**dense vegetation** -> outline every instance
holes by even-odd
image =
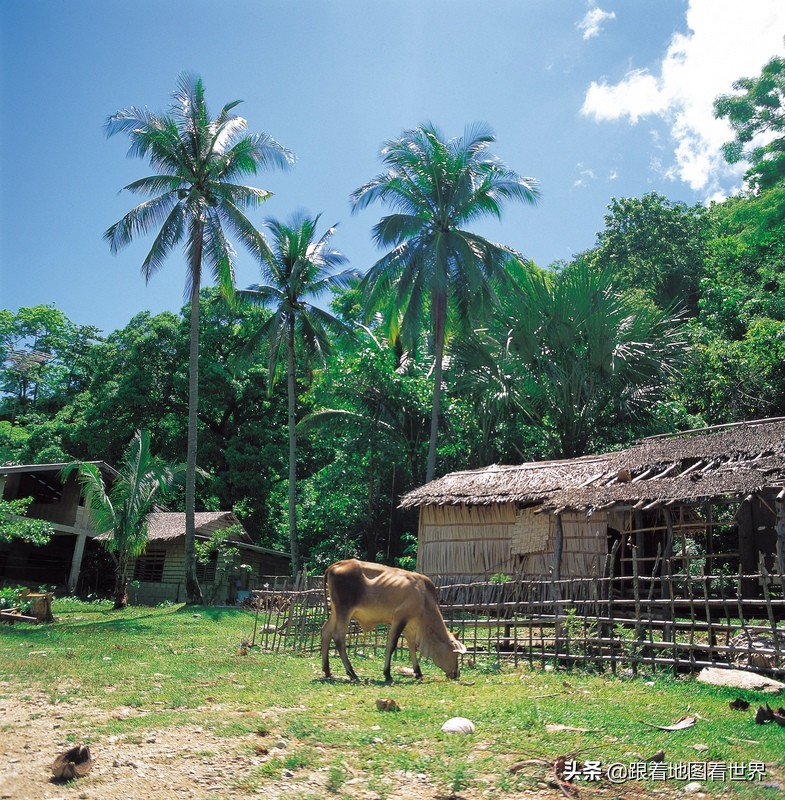
[[[410,188],[387,173],[357,190],[355,200],[388,202],[395,212],[381,220],[374,235],[389,251],[363,281],[344,275],[328,299],[307,308],[302,294],[330,277],[318,271],[299,277],[300,287],[287,286],[304,262],[286,260],[284,232],[297,230],[268,220],[276,239],[271,249],[249,234],[259,254],[264,284],[255,288],[273,305],[246,303],[226,289],[203,288],[199,296],[198,463],[212,478],[196,488],[198,509],[233,508],[258,542],[288,550],[295,537],[307,566],[316,567],[348,553],[386,561],[406,556],[417,520],[396,508],[401,494],[426,480],[432,412],[437,407],[437,476],[451,470],[613,449],[647,434],[785,413],[785,238],[782,234],[783,179],[767,162],[780,158],[778,146],[752,151],[748,191],[711,207],[689,206],[652,193],[639,198],[612,198],[595,247],[567,262],[542,267],[456,227],[486,213],[499,214],[502,195],[472,196],[467,157],[460,146],[474,140],[475,154],[494,140],[486,131],[470,131],[460,140],[442,140],[437,130],[425,126],[387,144],[383,157],[405,140],[424,139],[436,170],[453,171],[456,210],[446,207],[443,220],[417,191],[438,191],[426,170]],[[140,313],[123,328],[103,337],[94,327],[76,326],[53,306],[0,311],[0,335],[4,356],[0,377],[0,463],[23,463],[99,459],[117,463],[137,430],[150,430],[153,452],[166,461],[181,462],[187,450],[192,319],[190,302],[179,315]],[[716,114],[731,117],[738,139],[728,158],[738,158],[762,104],[774,101],[780,71],[769,65],[761,78],[736,86],[748,103],[717,99]],[[535,183],[508,171],[503,176],[508,197],[535,201]],[[294,336],[294,319],[307,309],[339,322],[317,332],[310,321]],[[296,515],[288,514],[290,453],[296,452]],[[287,420],[292,412],[296,426],[296,451]],[[291,371],[294,380],[277,384],[276,377]],[[331,250],[328,266],[343,261]],[[479,204],[468,212],[460,200]]]

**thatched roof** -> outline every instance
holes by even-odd
[[[148,528],[148,537],[150,541],[159,541],[176,539],[185,536],[185,513],[179,512],[160,512],[152,515]],[[197,535],[203,535],[208,537],[217,530],[228,527],[239,522],[232,512],[223,511],[221,512],[195,512],[195,530]]]
[[[151,515],[148,527],[148,541],[171,541],[185,536],[185,512],[158,512]],[[197,536],[207,538],[218,529],[222,529],[239,523],[233,512],[221,511],[219,512],[195,512],[195,532]],[[109,538],[110,534],[106,533],[95,538],[100,540]],[[240,538],[248,539],[247,534],[243,531]]]
[[[534,462],[513,466],[492,466],[484,469],[451,473],[407,494],[400,505],[405,508],[427,505],[485,505],[514,502],[526,505],[539,504],[551,509],[566,508],[589,510],[619,503],[641,507],[676,502],[698,502],[712,497],[744,496],[767,487],[780,488],[785,487],[785,419],[752,422],[650,438],[621,451],[567,460]]]

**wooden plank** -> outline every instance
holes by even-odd
[[[15,613],[10,610],[8,611],[0,611],[0,619],[11,622],[17,622],[19,621],[33,623],[38,623],[38,619],[33,616],[22,615],[21,613]]]

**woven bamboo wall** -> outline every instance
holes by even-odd
[[[417,570],[428,575],[490,576],[497,573],[519,573],[530,578],[549,578],[552,574],[556,537],[555,516],[534,513],[532,509],[518,510],[512,503],[487,506],[425,506],[421,507]],[[607,515],[596,511],[588,520],[583,512],[563,512],[562,516],[562,545],[561,578],[587,577],[601,572],[607,552]]]
[[[417,570],[429,575],[489,576],[498,573],[511,573],[515,570],[511,552],[511,543],[516,517],[516,508],[511,504],[490,506],[425,506],[421,507]]]
[[[588,520],[583,512],[562,512],[562,551],[560,571],[561,578],[584,577],[601,574],[607,552],[607,515],[603,512],[595,512]],[[554,564],[554,555],[556,544],[556,519],[554,515],[549,515],[550,525],[547,547],[543,552],[524,555],[522,563],[522,575],[534,579],[551,577]]]

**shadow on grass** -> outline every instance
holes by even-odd
[[[226,617],[232,617],[236,618],[243,615],[253,615],[252,610],[237,607],[227,606],[214,606],[192,605],[185,604],[176,609],[175,613],[194,616],[196,615],[216,621]]]

